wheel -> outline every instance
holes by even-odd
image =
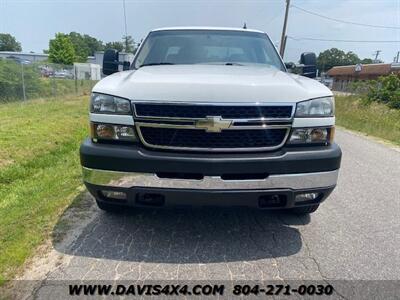
[[[319,205],[320,204],[314,204],[316,205],[311,205],[307,206],[292,208],[290,209],[290,213],[296,214],[298,215],[309,214],[314,212],[318,209]]]
[[[101,210],[103,210],[107,212],[115,213],[119,213],[123,211],[123,206],[107,203],[106,203],[99,201],[96,198],[96,202],[98,206]]]

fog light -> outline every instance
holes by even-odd
[[[301,194],[297,194],[295,197],[295,201],[296,203],[310,201],[317,199],[319,197],[320,193],[303,193]]]
[[[115,191],[102,190],[101,193],[102,193],[104,197],[112,199],[122,200],[126,200],[127,198],[127,194],[125,192]]]

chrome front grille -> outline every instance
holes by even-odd
[[[276,118],[285,119],[289,119],[292,114],[292,106],[290,105],[246,106],[242,104],[236,105],[205,105],[159,104],[137,103],[139,104],[135,104],[135,112],[138,117],[170,118],[204,118],[208,116],[219,116],[224,119],[258,119],[263,117],[272,119]]]
[[[294,108],[292,104],[261,104],[257,103],[249,104],[225,104],[173,103],[169,102],[157,103],[140,102],[134,104],[134,112],[135,124],[140,140],[145,146],[158,149],[215,152],[242,152],[274,150],[283,146],[290,132]]]

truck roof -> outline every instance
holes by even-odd
[[[249,32],[266,33],[264,32],[259,30],[251,29],[238,28],[230,27],[214,27],[196,26],[184,26],[180,27],[166,27],[154,29],[153,28],[152,32],[157,31],[177,30],[211,30],[209,31],[216,30],[237,31]]]

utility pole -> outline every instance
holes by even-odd
[[[125,0],[123,0],[123,4],[124,18],[125,35],[125,52],[127,52],[128,48],[128,41],[127,26],[126,11]]]
[[[375,56],[374,63],[377,63],[378,61],[379,54],[383,51],[381,50],[376,50],[374,53]]]
[[[290,4],[290,0],[286,0],[286,8],[284,21],[282,33],[280,47],[280,54],[282,58],[283,58],[285,50],[287,36],[286,35],[287,24],[289,11]]]
[[[400,51],[398,51],[396,57],[395,58],[395,62],[398,63],[399,63],[400,53]]]

